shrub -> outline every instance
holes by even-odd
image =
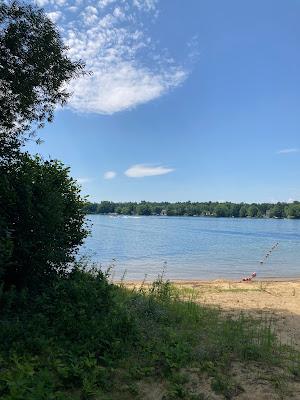
[[[75,180],[69,176],[69,169],[57,160],[44,161],[38,156],[32,158],[26,153],[21,156],[19,162],[12,168],[7,169],[1,174],[0,185],[0,199],[1,213],[0,228],[1,232],[0,245],[5,251],[0,259],[0,277],[6,288],[14,285],[19,289],[24,287],[37,288],[67,271],[69,262],[73,261],[77,250],[88,233],[86,229],[82,209],[84,203]]]
[[[100,387],[110,387],[110,373],[114,364],[128,353],[128,349],[137,341],[138,335],[134,317],[120,300],[120,292],[117,287],[109,283],[102,271],[91,270],[87,272],[79,265],[72,268],[69,274],[52,283],[41,293],[32,296],[26,289],[19,291],[13,289],[0,293],[0,397],[7,400],[22,399],[51,399],[56,400],[77,399],[72,391],[79,387],[81,394],[80,399],[91,399]]]

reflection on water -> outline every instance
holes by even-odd
[[[116,258],[115,275],[116,279],[120,278],[126,269],[126,279],[142,279],[146,273],[151,279],[161,272],[164,262],[167,262],[167,277],[174,279],[196,279],[239,278],[256,270],[258,278],[275,277],[300,277],[300,220],[251,219],[184,217],[137,217],[133,216],[115,217],[89,214],[88,218],[92,225],[92,233],[81,250],[81,254],[89,254],[93,261],[100,262],[105,268],[112,260]],[[261,265],[260,262],[276,242],[280,243],[271,253]]]

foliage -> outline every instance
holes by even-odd
[[[255,203],[250,204],[225,202],[226,203],[212,202],[179,202],[175,203],[161,202],[149,202],[143,201],[139,203],[133,202],[119,203],[115,203],[107,201],[103,201],[100,203],[87,203],[84,209],[87,214],[104,214],[113,213],[127,215],[157,215],[180,216],[200,216],[254,218],[300,218],[300,202],[296,201],[292,203],[263,203],[259,204]]]
[[[59,161],[44,161],[38,157],[33,158],[21,152],[21,146],[34,129],[43,126],[45,122],[53,119],[54,108],[58,105],[64,105],[69,95],[67,84],[73,78],[83,73],[83,65],[80,61],[72,62],[67,54],[67,49],[63,44],[58,31],[42,9],[17,1],[8,2],[0,0],[0,210],[0,282],[4,282],[5,288],[15,285],[19,288],[26,287],[37,288],[63,273],[68,267],[67,263],[73,260],[76,250],[87,234],[84,226],[83,203],[76,182],[68,175],[69,169],[64,167]]]
[[[0,204],[1,208],[0,227],[1,232],[0,245],[1,250],[0,265],[0,279],[8,286],[15,285],[19,288],[27,286],[35,287],[44,284],[58,274],[63,274],[67,268],[67,263],[73,260],[75,252],[88,233],[84,227],[83,200],[80,196],[80,191],[75,181],[69,175],[69,168],[64,167],[60,162],[54,160],[44,161],[38,157],[31,158],[28,154],[23,154],[13,168],[5,170],[0,177]]]
[[[62,399],[71,398],[64,391],[80,386],[83,398],[90,398],[95,389],[95,385],[106,382],[108,372],[105,370],[121,352],[129,334],[132,341],[135,337],[135,329],[126,308],[121,308],[117,298],[115,287],[109,284],[104,274],[98,271],[87,272],[75,266],[67,277],[61,279],[45,289],[43,293],[34,297],[26,291],[20,292],[13,290],[1,294],[0,345],[0,395],[2,399]]]
[[[276,376],[274,366],[285,367],[285,360],[291,355],[276,340],[268,325],[263,322],[242,316],[237,319],[224,318],[219,310],[200,306],[189,300],[181,301],[179,292],[160,277],[149,287],[143,286],[132,291],[110,284],[104,274],[94,269],[89,272],[79,265],[75,265],[67,276],[61,278],[35,297],[26,290],[19,292],[13,289],[0,294],[1,315],[0,320],[0,395],[3,400],[60,399],[129,399],[140,398],[138,382],[146,379],[165,380],[167,389],[164,399],[197,399],[206,397],[193,395],[185,385],[188,379],[181,370],[191,368],[212,378],[212,389],[228,398],[243,390],[237,383],[232,381],[229,373],[232,362],[239,361],[243,363],[255,362],[259,370],[271,368],[274,381]],[[293,376],[300,372],[298,363],[294,368]]]
[[[53,111],[57,105],[64,105],[69,95],[66,85],[71,79],[83,73],[83,64],[79,61],[74,62],[69,59],[66,49],[55,26],[42,10],[27,4],[16,1],[8,3],[1,1],[0,6],[0,139],[0,159],[2,163],[15,158],[26,132],[30,131],[34,122],[39,127],[43,126],[44,122],[53,120]]]

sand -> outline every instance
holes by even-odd
[[[291,345],[300,350],[300,279],[296,280],[277,280],[242,282],[220,280],[212,281],[199,281],[195,280],[183,281],[172,281],[177,287],[183,289],[182,294],[183,298],[191,298],[199,304],[220,307],[225,314],[229,314],[234,318],[242,313],[250,314],[255,317],[262,317],[272,321],[275,331],[282,343]],[[300,381],[289,381],[289,390],[283,394],[276,392],[269,380],[265,379],[268,375],[272,378],[273,370],[261,370],[261,366],[251,363],[244,365],[237,363],[233,365],[232,374],[241,384],[244,390],[233,397],[237,400],[261,400],[284,399],[300,399]],[[192,389],[196,393],[203,393],[207,399],[220,400],[224,397],[217,395],[211,390],[210,379],[194,371],[186,371],[189,375]],[[164,382],[140,382],[144,400],[159,400],[164,398],[165,388]],[[140,287],[141,282],[126,282],[127,288]],[[261,378],[257,378],[259,370]]]
[[[172,281],[178,288],[185,289],[189,296],[189,289],[193,289],[193,299],[200,304],[219,306],[225,313],[229,313],[233,315],[243,312],[258,317],[264,316],[272,319],[276,327],[276,331],[281,341],[286,344],[292,344],[300,349],[300,278],[293,280],[270,280],[264,281],[258,280],[254,280],[250,282],[243,282],[223,280],[206,281],[190,280],[182,280]],[[126,282],[127,287],[139,286],[141,282]]]
[[[292,344],[297,347],[300,347],[300,280],[292,281],[258,281],[244,282],[222,281],[199,282],[195,281],[180,281],[175,284],[183,288],[194,288],[197,294],[197,301],[205,304],[220,306],[225,312],[236,313],[244,312],[256,316],[262,316],[271,317],[275,324],[277,333],[283,343]]]

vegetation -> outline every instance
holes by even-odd
[[[273,386],[275,394],[289,393],[287,384],[300,375],[299,354],[278,342],[267,321],[251,319],[242,315],[236,319],[225,318],[218,309],[199,306],[184,293],[185,301],[180,300],[181,294],[168,281],[164,282],[160,276],[148,289],[143,286],[130,290],[109,283],[106,275],[95,269],[88,272],[78,265],[73,267],[69,274],[46,288],[43,293],[32,297],[26,289],[20,292],[12,291],[1,293],[0,344],[0,395],[3,400],[78,399],[144,399],[144,387],[152,384],[152,390],[159,382],[163,382],[161,399],[207,399],[200,386],[195,388],[189,384],[193,374],[210,383],[211,391],[221,394],[223,398],[230,399],[245,390],[237,378],[233,378],[232,369],[237,362],[250,367],[254,364],[257,376],[265,370],[264,380]]]
[[[52,121],[55,106],[64,104],[69,94],[65,88],[70,79],[82,72],[82,62],[74,62],[70,60],[56,28],[41,9],[14,1],[9,3],[1,1],[0,6],[0,187],[0,278],[6,289],[14,285],[19,289],[30,286],[36,288],[45,284],[47,280],[56,278],[68,268],[67,263],[72,261],[76,250],[86,235],[82,210],[83,203],[76,183],[68,174],[69,170],[58,161],[41,159],[22,152],[22,145],[35,126],[41,127],[45,120]]]
[[[88,233],[84,223],[84,215],[82,211],[83,203],[75,180],[69,177],[69,169],[65,167],[59,162],[54,160],[44,161],[38,157],[30,158],[28,154],[23,154],[15,165],[13,169],[8,169],[5,174],[0,176],[0,187],[6,189],[1,192],[5,197],[2,207],[1,221],[2,233],[0,242],[3,249],[0,266],[0,276],[6,287],[16,286],[17,288],[30,287],[37,287],[48,280],[65,273],[67,263],[73,261],[76,250]]]
[[[270,203],[251,203],[253,204],[224,202],[225,203],[215,202],[179,202],[175,203],[161,202],[149,202],[143,201],[139,203],[134,202],[116,203],[108,201],[103,201],[100,203],[87,203],[83,210],[88,214],[104,214],[113,213],[127,215],[157,215],[180,216],[203,216],[226,217],[237,217],[242,218],[246,217],[257,218],[300,218],[300,202],[296,201],[292,203],[278,203],[274,204]]]
[[[71,61],[67,55],[66,49],[55,26],[41,9],[16,1],[8,2],[0,1],[0,105],[0,159],[2,164],[9,161],[18,151],[27,134],[35,127],[42,127],[45,121],[52,121],[54,109],[58,105],[64,105],[69,95],[66,85],[71,79],[83,73],[84,63]]]
[[[41,126],[45,120],[52,120],[55,105],[64,103],[68,95],[64,88],[66,83],[82,69],[82,64],[69,61],[57,30],[41,10],[15,2],[0,2],[0,9],[0,228],[0,397],[4,400],[49,400],[126,399],[145,398],[143,384],[162,382],[163,388],[161,399],[205,399],[206,393],[188,386],[192,370],[209,382],[212,390],[229,400],[244,389],[231,373],[234,362],[257,363],[257,371],[273,370],[271,376],[265,375],[279,395],[288,394],[287,382],[300,377],[298,353],[277,341],[268,324],[242,316],[237,319],[225,318],[218,310],[200,306],[188,299],[160,277],[150,288],[141,287],[130,291],[121,286],[110,284],[108,275],[96,269],[87,270],[85,266],[74,261],[77,249],[87,234],[84,223],[83,202],[77,184],[69,175],[69,169],[56,160],[44,160],[22,152],[22,144],[34,125]],[[161,213],[160,206],[154,209],[147,203],[141,203],[137,210],[128,204],[128,213]],[[113,208],[106,212],[119,212]]]

